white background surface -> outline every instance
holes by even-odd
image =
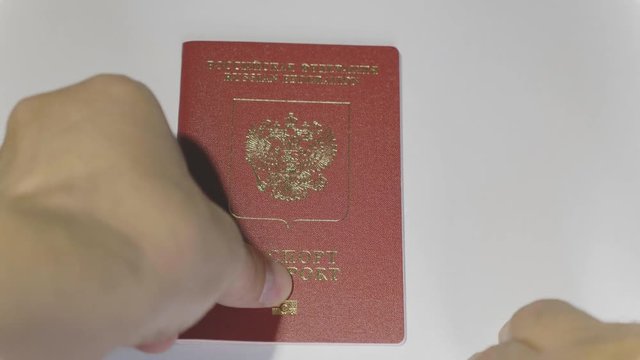
[[[99,72],[125,73],[148,84],[158,97],[174,130],[177,124],[181,42],[198,39],[394,45],[401,51],[407,302],[407,342],[402,346],[251,345],[216,343],[180,345],[158,359],[463,359],[494,341],[497,330],[516,308],[539,297],[561,297],[609,320],[640,319],[640,289],[638,284],[640,245],[640,0],[527,1],[517,0],[454,1],[172,1],[0,0],[0,126],[19,97],[61,86]],[[155,359],[124,350],[111,355],[110,360]]]

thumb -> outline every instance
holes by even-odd
[[[541,300],[530,304],[517,311],[513,317],[506,323],[500,332],[499,337],[501,343],[515,340],[523,342],[540,351],[548,350],[568,345],[595,334],[602,329],[603,323],[584,312],[565,302],[557,300]]]
[[[268,258],[249,245],[244,245],[245,249],[242,256],[241,265],[238,271],[228,284],[226,289],[222,293],[217,302],[222,305],[232,307],[248,308],[271,307],[278,306],[287,299],[292,290],[292,279],[289,273],[283,266]]]

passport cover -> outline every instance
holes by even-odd
[[[404,341],[404,323],[399,93],[399,55],[394,47],[196,41],[184,43],[179,122],[179,139],[192,174],[207,195],[228,211],[236,220],[247,241],[287,267],[295,281],[291,299],[275,309],[233,309],[218,305],[196,325],[183,334],[182,338],[256,341],[370,343],[398,343]]]

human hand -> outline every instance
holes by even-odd
[[[18,104],[9,119],[4,143],[0,151],[0,342],[0,359],[24,358],[91,359],[100,358],[117,346],[135,346],[149,352],[162,351],[171,345],[178,334],[194,323],[216,303],[239,307],[268,307],[280,304],[291,292],[291,278],[283,267],[267,260],[245,244],[233,220],[221,209],[207,199],[191,178],[179,148],[154,97],[146,87],[125,77],[108,75],[95,77],[73,86],[27,99]]]
[[[564,302],[555,300],[543,300],[535,302],[520,309],[505,325],[499,333],[499,344],[473,356],[470,360],[640,360],[640,325],[636,324],[606,323],[600,321]]]

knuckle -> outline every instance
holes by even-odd
[[[150,91],[145,85],[125,75],[113,74],[100,74],[88,79],[83,83],[90,91],[110,96],[121,99],[128,99],[136,101],[143,97],[149,97]]]
[[[17,129],[25,126],[31,123],[38,118],[37,114],[41,111],[42,105],[42,99],[43,95],[37,95],[22,99],[16,104],[11,112],[7,121],[7,134],[10,134]]]
[[[531,303],[518,310],[514,315],[511,321],[511,328],[519,328],[523,326],[528,326],[536,323],[549,316],[553,316],[558,313],[573,307],[564,301],[552,299],[544,299],[542,300],[538,300]]]
[[[574,307],[566,302],[558,300],[541,300],[530,304],[521,309],[514,315],[509,324],[509,332],[511,337],[515,339],[526,339],[542,346],[553,346],[571,341],[598,333],[601,329],[602,323],[588,314]]]
[[[511,341],[503,344],[495,345],[476,355],[472,360],[486,360],[517,359],[524,360],[533,358],[536,352],[521,342],[515,341]]]
[[[122,88],[131,87],[137,87],[140,83],[125,75],[119,74],[98,74],[86,80],[86,84],[93,86],[102,88],[107,87],[118,87]]]
[[[496,360],[497,358],[498,350],[499,346],[498,345],[494,345],[485,350],[480,353],[477,354],[471,359],[476,360]]]
[[[20,119],[26,117],[34,112],[37,107],[39,100],[39,96],[28,97],[20,100],[16,104],[13,109],[9,118],[9,122],[13,119]]]

